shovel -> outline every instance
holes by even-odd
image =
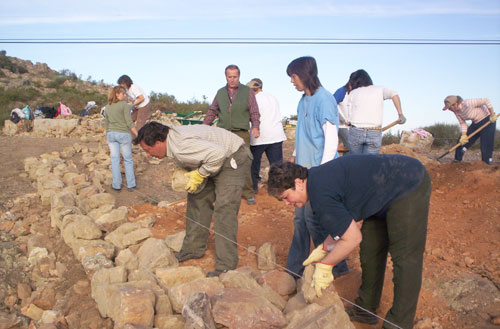
[[[486,127],[492,122],[490,121],[488,121],[475,131],[466,137],[469,139],[478,133]],[[457,144],[446,152],[437,158],[438,161],[445,156],[451,152],[455,151],[457,148],[461,146],[461,144],[459,143]]]
[[[382,132],[390,128],[391,128],[396,125],[399,124],[400,120],[399,122],[399,119],[389,124],[381,129]]]

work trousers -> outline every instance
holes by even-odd
[[[496,127],[496,122],[490,124],[475,135],[470,138],[468,143],[464,145],[457,148],[455,154],[455,160],[462,161],[464,155],[467,149],[470,148],[480,137],[480,143],[481,155],[482,161],[491,165],[494,146],[494,139]],[[491,119],[488,115],[487,117],[477,123],[473,123],[468,127],[466,135],[470,135]],[[457,143],[460,141],[458,139]]]
[[[393,267],[394,294],[393,305],[386,315],[385,319],[405,329],[412,328],[418,301],[422,278],[423,253],[425,249],[429,203],[431,191],[431,180],[426,170],[421,184],[413,191],[390,205],[384,217],[370,218],[364,220],[362,228],[362,241],[360,247],[360,257],[362,272],[362,283],[356,300],[356,304],[372,312],[376,311],[380,302],[383,286],[388,252],[392,255]],[[383,328],[396,328],[387,322],[384,322]]]
[[[151,116],[151,103],[149,103],[145,106],[140,108],[135,108],[132,110],[131,117],[132,119],[135,123],[136,128],[138,131],[141,127],[145,125],[147,121]]]
[[[250,168],[249,168],[247,176],[246,176],[242,194],[243,198],[248,199],[254,197],[255,192],[252,185],[252,181]],[[250,146],[250,136],[248,131],[246,130],[235,130],[231,132],[237,135],[243,139],[245,141],[246,145]]]
[[[283,159],[282,146],[283,142],[277,142],[277,143],[257,145],[250,147],[253,157],[251,168],[251,175],[254,192],[258,192],[258,183],[260,180],[260,175],[261,163],[262,155],[265,153],[270,164],[270,165],[282,163]]]
[[[238,223],[237,218],[241,202],[241,195],[246,175],[249,171],[252,157],[248,145],[243,145],[232,156],[226,159],[220,172],[215,176],[209,178],[204,189],[197,194],[188,193],[186,219],[186,235],[183,242],[182,251],[195,254],[203,254],[207,247],[207,242],[212,215],[214,220],[216,259],[216,270],[231,270],[236,268],[238,263],[237,236]],[[233,168],[230,163],[232,157],[236,161],[237,169]]]

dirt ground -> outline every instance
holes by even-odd
[[[489,166],[479,161],[479,151],[469,151],[463,163],[452,163],[450,154],[441,162],[434,161],[442,150],[419,156],[426,159],[425,164],[431,176],[433,188],[429,218],[428,237],[424,260],[423,282],[416,318],[422,328],[500,328],[500,186],[499,153],[495,153],[494,164]],[[264,242],[270,242],[275,246],[278,266],[284,267],[293,231],[293,209],[267,195],[264,184],[256,196],[257,204],[250,206],[243,202],[240,209],[238,239],[240,260],[239,265],[256,267],[257,261],[254,253]],[[132,219],[146,213],[155,215],[154,236],[161,238],[184,229],[185,195],[172,191],[170,187],[170,175],[173,167],[165,160],[158,164],[148,164],[143,172],[137,175],[138,191],[113,192],[117,199],[117,206],[127,205]],[[1,165],[0,214],[8,210],[14,198],[36,190],[24,173],[23,158],[62,149],[79,141],[71,138],[37,138],[26,136],[9,137],[0,135],[0,149]],[[335,287],[341,297],[348,301],[354,301],[360,282],[361,274],[358,251],[349,255],[348,262],[351,272],[335,281]],[[389,260],[381,304],[377,313],[381,316],[385,315],[392,303],[392,265]],[[214,237],[210,234],[208,252],[202,259],[188,261],[184,264],[201,266],[206,272],[214,268]],[[83,279],[85,274],[65,276],[67,282],[59,287],[61,297],[67,289]],[[289,159],[294,144],[285,141],[284,159]],[[177,202],[172,209],[161,208],[155,205],[160,201]],[[366,325],[355,323],[357,329],[380,328],[380,320],[378,325]],[[74,294],[72,304],[74,309],[82,302]],[[407,154],[406,150],[395,147],[390,152]],[[89,313],[80,317],[99,316],[83,307]],[[43,213],[48,212],[39,205],[33,208]],[[3,301],[0,301],[0,309],[4,309]],[[263,160],[263,169],[268,165]],[[93,303],[87,298],[84,303]],[[76,263],[68,266],[81,266]]]

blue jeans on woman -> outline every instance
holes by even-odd
[[[349,154],[378,154],[381,146],[382,140],[382,134],[379,130],[364,129],[358,128],[352,125],[349,130],[349,136],[348,140],[349,148]]]
[[[122,183],[122,178],[120,166],[120,152],[123,157],[127,184],[128,189],[136,187],[132,154],[132,138],[130,133],[107,131],[107,142],[110,149],[110,154],[112,169],[112,175],[113,181],[111,186],[115,189],[121,189]]]
[[[289,273],[296,278],[302,276],[304,268],[302,264],[308,257],[311,251],[310,248],[310,243],[311,237],[315,247],[323,243],[328,236],[322,228],[318,221],[316,220],[309,202],[307,202],[302,208],[295,208],[294,228],[294,232],[287,260],[286,268]],[[333,273],[336,278],[344,274],[345,274],[349,271],[346,260],[341,260],[333,269]]]

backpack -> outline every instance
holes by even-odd
[[[22,110],[22,111],[24,115],[21,119],[30,120],[32,115],[32,113],[31,109],[28,104],[27,106],[25,106]]]
[[[69,107],[65,106],[64,104],[60,103],[60,105],[58,109],[58,114],[59,114],[63,117],[64,117],[68,116],[72,114],[72,112]]]

